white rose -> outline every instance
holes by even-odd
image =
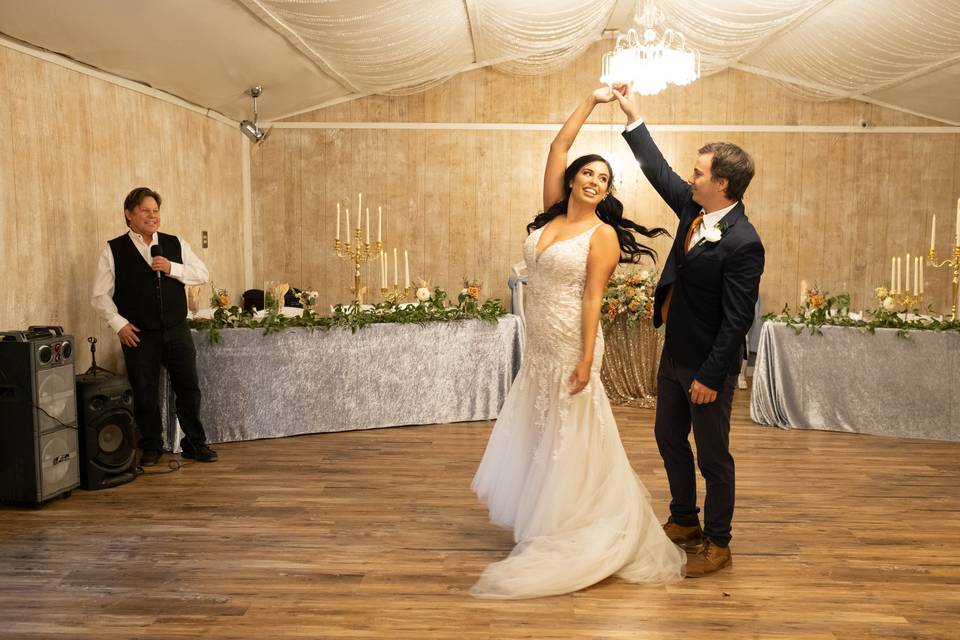
[[[649,271],[644,270],[639,273],[640,278],[644,280],[645,280],[650,276]]]
[[[431,297],[431,293],[429,289],[425,287],[421,287],[417,289],[416,294],[416,298],[422,302],[428,301]]]
[[[703,238],[706,242],[712,242],[710,243],[718,242],[722,237],[722,233],[720,229],[715,227],[706,228]]]
[[[882,301],[882,305],[885,311],[893,311],[895,308],[895,303],[892,297],[888,296]]]

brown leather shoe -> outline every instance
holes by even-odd
[[[706,576],[732,564],[732,555],[729,547],[721,547],[706,538],[701,549],[694,553],[688,551],[685,575],[693,578]]]
[[[699,548],[703,542],[703,532],[701,526],[698,524],[694,526],[685,526],[677,524],[671,515],[663,526],[663,529],[670,540],[682,548],[691,550],[695,548]]]

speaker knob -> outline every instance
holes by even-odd
[[[62,345],[62,355],[64,360],[69,360],[71,356],[72,352],[72,343],[69,341],[64,341]]]
[[[38,348],[38,358],[42,364],[46,364],[50,362],[53,356],[53,352],[49,345],[44,345]]]
[[[91,398],[89,402],[89,406],[92,411],[100,411],[104,407],[105,403],[105,398],[102,396],[96,396]]]

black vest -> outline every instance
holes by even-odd
[[[183,325],[187,311],[185,288],[182,282],[164,275],[160,279],[163,312],[161,317],[156,272],[152,271],[127,233],[109,241],[115,264],[115,280],[113,300],[122,316],[139,329],[146,331],[158,331]],[[157,232],[157,236],[162,255],[172,262],[182,263],[181,246],[177,237]]]

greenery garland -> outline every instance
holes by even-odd
[[[358,305],[336,305],[329,316],[319,315],[309,307],[304,308],[302,316],[290,317],[284,316],[277,307],[270,308],[263,317],[257,317],[235,305],[229,307],[229,297],[223,289],[215,289],[211,301],[214,311],[212,318],[204,319],[198,318],[187,320],[190,328],[208,332],[211,343],[220,343],[220,329],[231,328],[263,329],[265,335],[296,327],[327,330],[336,328],[350,329],[353,333],[372,324],[381,323],[410,323],[423,324],[429,322],[477,319],[494,324],[507,313],[500,300],[492,298],[482,303],[473,295],[465,290],[459,294],[456,305],[447,305],[447,293],[437,287],[428,299],[402,306],[392,302],[385,302],[361,309]]]
[[[879,304],[878,308],[863,312],[858,319],[850,315],[850,296],[846,293],[832,295],[815,288],[805,291],[803,301],[796,310],[791,310],[788,303],[779,313],[771,313],[764,315],[763,319],[783,323],[795,330],[797,336],[807,329],[811,335],[822,335],[822,326],[853,327],[874,334],[878,328],[896,329],[898,337],[907,338],[910,330],[937,331],[960,331],[960,321],[934,317],[932,307],[928,307],[924,315],[916,307],[907,313],[895,303],[895,298],[883,287],[876,289],[875,294]]]

